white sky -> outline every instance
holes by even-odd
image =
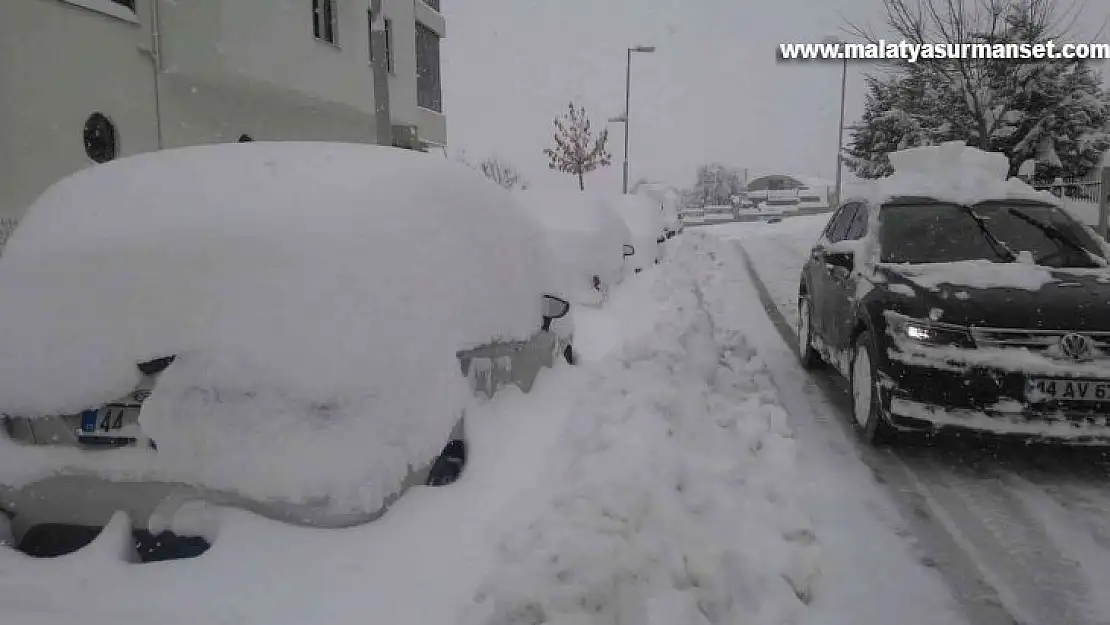
[[[657,45],[656,54],[633,54],[631,109],[631,181],[643,176],[685,186],[691,183],[697,164],[718,161],[756,172],[785,172],[833,179],[841,73],[840,61],[782,63],[776,59],[777,43],[819,41],[827,35],[841,35],[846,19],[882,26],[882,0],[442,0],[449,28],[443,49],[445,103],[451,154],[462,149],[474,160],[494,153],[514,163],[535,186],[573,185],[572,177],[548,170],[542,150],[551,144],[552,119],[564,111],[569,100],[585,105],[596,128],[624,110],[625,48],[637,45]],[[614,165],[587,177],[587,187],[620,188],[624,125],[609,124]],[[846,126],[862,113],[864,94],[862,72],[875,68],[859,61],[849,64]],[[1102,22],[1110,13],[1110,1],[1088,0],[1085,23]]]

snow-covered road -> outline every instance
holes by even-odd
[[[807,401],[785,402],[802,449],[819,449],[863,461],[900,509],[903,526],[915,536],[927,559],[942,572],[973,623],[1069,624],[1090,625],[1110,623],[1110,489],[1110,461],[1105,452],[1089,449],[1065,449],[992,441],[945,438],[935,442],[875,450],[854,443],[846,415],[850,405],[843,383],[827,372],[817,372],[807,379],[784,372],[783,377],[802,388]],[[795,345],[797,279],[808,253],[828,215],[789,219],[778,225],[736,224],[709,229],[713,234],[736,245],[747,259],[766,308],[785,344]],[[782,364],[775,371],[790,372],[790,366]],[[807,414],[806,402],[815,409]]]

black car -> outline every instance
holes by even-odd
[[[1110,277],[1104,245],[1093,232],[1050,203],[1026,200],[989,201],[966,206],[923,197],[902,197],[875,205],[864,200],[848,200],[834,213],[804,266],[799,286],[799,356],[807,368],[830,362],[851,383],[855,425],[864,440],[874,443],[902,431],[972,430],[1073,443],[1104,443],[1110,440]]]

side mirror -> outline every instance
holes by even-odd
[[[555,319],[562,318],[568,314],[570,307],[570,303],[563,299],[550,295],[544,295],[541,315],[543,318],[542,330],[546,331],[550,330],[551,322]]]
[[[824,256],[825,264],[842,268],[851,271],[854,269],[854,254],[851,252],[841,252],[826,252]]]
[[[635,249],[633,245],[624,244],[623,247],[623,256],[626,257],[633,256],[635,253]]]

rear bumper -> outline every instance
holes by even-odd
[[[951,370],[891,361],[883,369],[884,391],[883,405],[889,422],[900,430],[960,430],[1014,437],[1081,444],[1110,444],[1110,401],[1090,402],[1032,402],[1026,398],[1027,377],[1023,372],[994,368],[973,367],[966,370]],[[1100,378],[1110,382],[1110,369]]]

